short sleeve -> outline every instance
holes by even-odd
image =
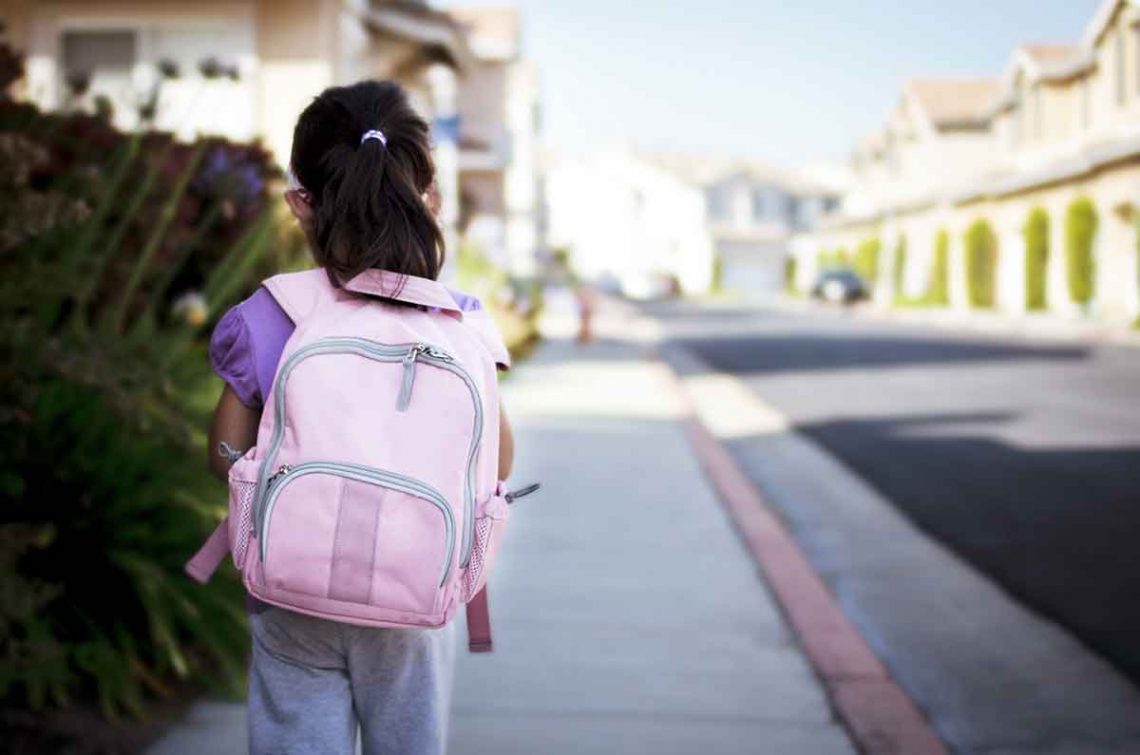
[[[499,370],[509,370],[511,366],[511,358],[497,325],[487,310],[481,309],[465,312],[463,321],[474,330],[491,355]]]
[[[263,402],[258,382],[250,334],[240,305],[235,305],[219,320],[213,332],[209,347],[209,358],[213,371],[226,382],[245,406],[254,409],[260,409]]]

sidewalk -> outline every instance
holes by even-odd
[[[506,382],[504,399],[517,434],[516,482],[542,481],[543,493],[518,503],[490,590],[496,652],[479,656],[460,654],[453,707],[451,753],[740,753],[846,753],[854,751],[825,694],[698,465],[686,435],[681,404],[666,367],[645,359],[637,345],[608,341],[580,349],[564,339],[550,340]],[[156,754],[244,752],[243,707],[203,702],[153,750]]]

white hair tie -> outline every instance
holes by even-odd
[[[387,139],[384,133],[380,130],[375,129],[366,131],[361,138],[360,143],[363,144],[366,140],[375,139],[380,141],[382,145],[387,146]]]

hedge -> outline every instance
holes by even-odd
[[[854,267],[855,272],[867,283],[869,287],[873,287],[878,278],[881,243],[878,237],[871,237],[862,242],[857,249],[855,254]]]
[[[1025,250],[1026,307],[1030,310],[1043,310],[1047,308],[1047,274],[1049,251],[1049,228],[1050,220],[1047,211],[1041,207],[1036,207],[1030,210],[1023,227]]]
[[[1093,252],[1093,244],[1097,230],[1098,220],[1095,206],[1089,198],[1083,196],[1073,201],[1068,207],[1065,222],[1065,235],[1068,289],[1072,302],[1084,306],[1091,302],[1095,294],[1095,260]]]
[[[934,260],[926,300],[930,306],[944,307],[949,305],[949,250],[950,238],[947,229],[940,229],[936,235],[934,251]]]
[[[905,277],[907,262],[907,240],[906,235],[900,235],[896,243],[894,259],[893,274],[893,292],[895,300],[899,302],[905,300]]]
[[[965,233],[965,265],[967,281],[967,295],[970,306],[976,308],[992,308],[995,303],[997,260],[998,249],[996,235],[988,222],[980,218],[971,224]]]

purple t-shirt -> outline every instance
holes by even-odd
[[[243,404],[252,409],[261,409],[273,381],[284,346],[294,329],[295,325],[266,288],[262,287],[248,298],[230,309],[217,324],[211,338],[209,356],[213,370],[229,385]],[[481,304],[477,297],[447,289],[462,311],[475,311],[481,309]]]

